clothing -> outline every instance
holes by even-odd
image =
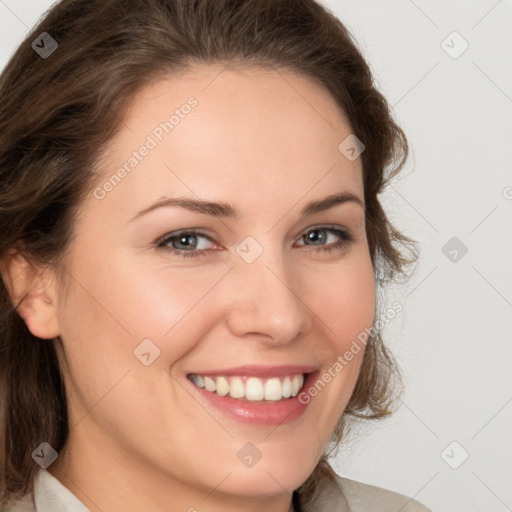
[[[417,501],[398,493],[338,476],[336,476],[336,482],[325,479],[320,488],[318,497],[307,512],[433,512]],[[2,512],[90,512],[78,498],[47,470],[40,469],[35,478],[33,495],[27,495],[21,500],[2,507]]]

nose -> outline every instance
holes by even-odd
[[[240,337],[254,336],[259,337],[268,344],[277,345],[283,345],[290,342],[311,329],[313,313],[307,305],[307,298],[304,294],[304,290],[300,291],[301,286],[299,269],[280,258],[270,258],[266,250],[257,260],[251,263],[247,263],[241,259],[235,260],[234,266],[229,279],[229,300],[227,322],[229,328],[233,335]]]

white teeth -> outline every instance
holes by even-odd
[[[261,379],[253,377],[247,379],[245,387],[245,395],[247,400],[258,401],[263,400],[264,392],[264,385]]]
[[[229,384],[226,378],[222,377],[218,377],[216,380],[216,391],[218,395],[223,396],[227,395],[229,391]]]
[[[284,380],[282,386],[282,394],[284,398],[289,398],[292,394],[292,388],[291,381],[290,377],[286,376]]]
[[[245,397],[245,386],[241,379],[237,377],[235,377],[231,379],[229,386],[229,393],[231,397],[236,398],[241,398]]]
[[[209,377],[205,377],[204,380],[204,385],[206,390],[212,392],[216,391],[216,382],[212,379]]]
[[[292,396],[296,396],[298,393],[303,383],[303,379],[302,379],[298,376],[294,376],[291,382],[292,390]]]
[[[271,378],[265,382],[264,391],[264,396],[265,400],[279,400],[283,397],[282,388],[282,384],[278,378]]]
[[[262,379],[255,377],[249,377],[245,379],[241,377],[230,377],[220,376],[211,378],[207,376],[203,377],[196,374],[190,374],[188,378],[197,386],[211,392],[215,392],[221,396],[225,396],[229,394],[232,398],[245,398],[250,401],[259,401],[263,400],[272,401],[277,401],[288,398],[297,396],[304,382],[304,375],[293,375],[282,378],[275,377],[267,379]]]

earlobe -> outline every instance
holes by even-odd
[[[16,253],[7,257],[2,263],[1,270],[2,276],[12,302],[17,308],[18,313],[23,319],[27,327],[34,336],[45,339],[51,339],[60,335],[57,317],[57,298],[54,273],[52,269],[36,265],[20,253]]]

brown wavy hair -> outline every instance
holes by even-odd
[[[134,95],[152,80],[188,69],[194,63],[220,63],[237,66],[255,65],[301,73],[322,85],[347,115],[353,132],[366,146],[362,157],[367,237],[378,290],[380,285],[396,280],[418,256],[413,241],[390,224],[377,196],[406,163],[408,142],[401,128],[395,123],[386,100],[375,87],[371,71],[347,28],[328,10],[313,0],[63,0],[51,7],[16,50],[0,76],[0,261],[4,274],[0,284],[0,497],[5,501],[33,491],[33,479],[39,468],[30,455],[43,439],[59,451],[68,439],[68,422],[65,390],[52,340],[42,340],[32,335],[16,310],[24,297],[15,304],[6,287],[4,263],[14,254],[22,254],[32,263],[59,266],[59,259],[70,245],[77,209],[93,184],[100,157],[122,125],[123,116]],[[403,388],[398,366],[378,331],[369,337],[356,387],[330,441],[311,476],[292,494],[296,510],[304,509],[315,495],[321,475],[334,475],[328,460],[356,419],[376,419],[391,415],[397,387]],[[42,33],[47,31],[59,45],[48,58],[42,58],[30,45]],[[402,250],[407,246],[411,250],[408,258]]]

